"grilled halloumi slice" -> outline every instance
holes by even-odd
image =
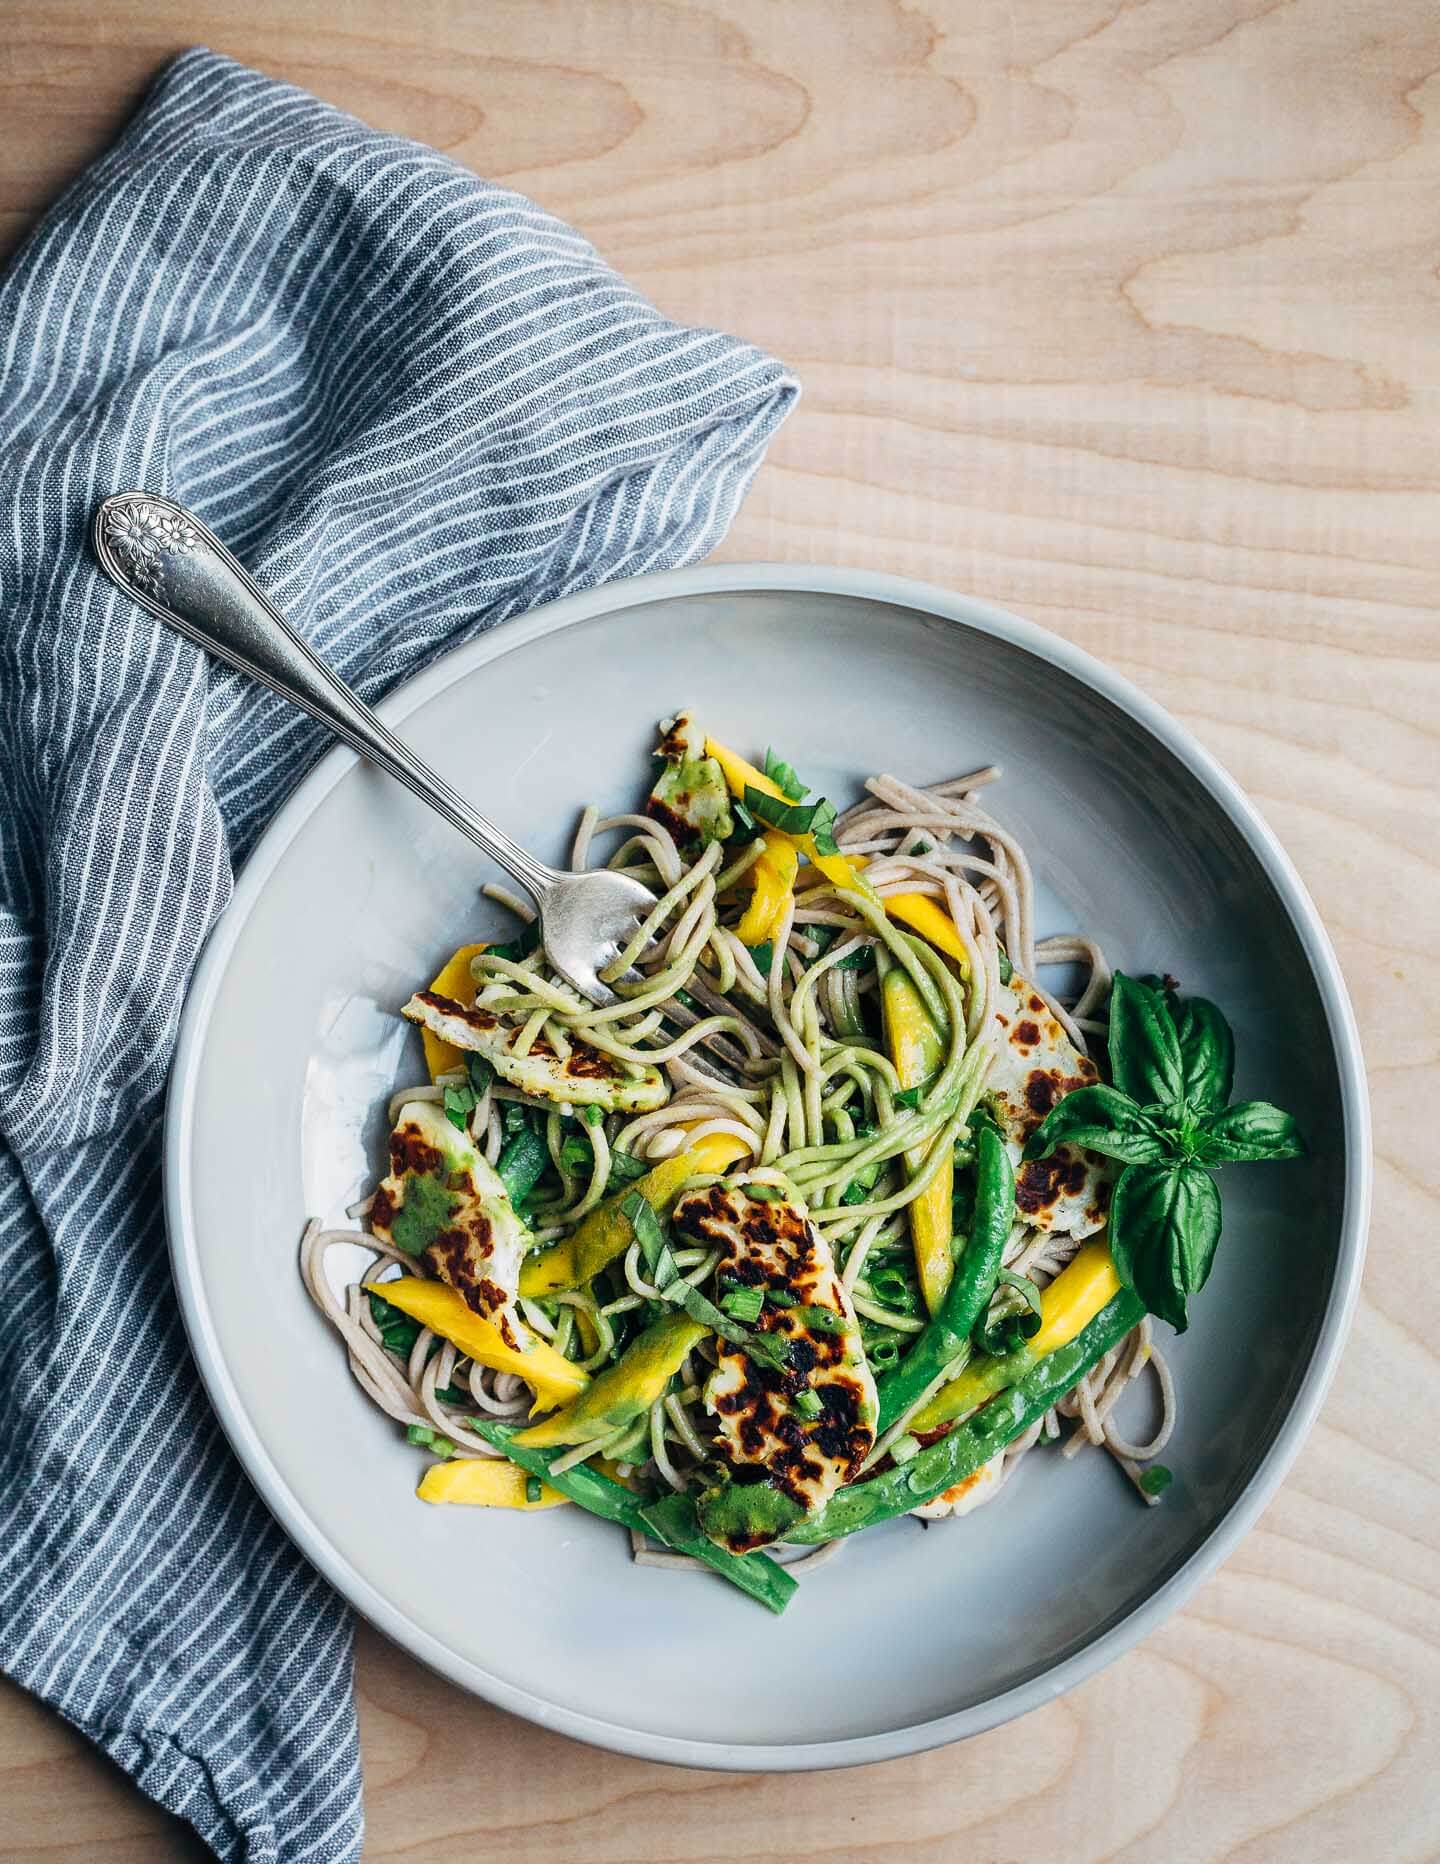
[[[671,1089],[659,1067],[621,1061],[580,1040],[571,1039],[571,1053],[563,1059],[542,1033],[523,1056],[513,1052],[522,1027],[478,1006],[469,1008],[432,991],[420,991],[403,1006],[403,1015],[457,1048],[479,1053],[491,1062],[501,1079],[534,1097],[565,1105],[596,1105],[609,1110],[640,1112],[653,1110],[667,1102]]]
[[[468,1135],[452,1125],[437,1102],[414,1101],[403,1105],[389,1141],[390,1172],[378,1188],[369,1214],[373,1232],[410,1256],[423,1257],[440,1279],[453,1287],[476,1313],[494,1321],[508,1347],[522,1351],[528,1336],[515,1309],[522,1258],[533,1245],[531,1234],[512,1206],[504,1184]]]
[[[682,853],[697,854],[711,842],[727,840],[734,828],[726,779],[719,763],[705,752],[706,735],[688,712],[662,723],[656,754],[663,765],[645,806],[647,814],[668,828]]]
[[[986,1084],[1016,1172],[1016,1205],[1021,1217],[1039,1229],[1083,1239],[1102,1226],[1106,1219],[1115,1171],[1109,1160],[1064,1145],[1047,1159],[1022,1162],[1023,1146],[1057,1101],[1076,1089],[1098,1081],[1096,1066],[1078,1051],[1037,991],[1016,971],[1001,989],[994,1020],[1002,1033]]]
[[[719,1280],[789,1300],[790,1306],[767,1301],[751,1330],[788,1341],[789,1367],[783,1371],[760,1363],[729,1342],[717,1339],[717,1365],[704,1390],[707,1409],[718,1419],[717,1450],[725,1473],[702,1493],[697,1504],[701,1523],[711,1540],[739,1554],[784,1538],[785,1529],[821,1509],[840,1486],[855,1476],[874,1439],[878,1403],[853,1307],[836,1271],[832,1250],[797,1203],[748,1197],[743,1184],[722,1182],[683,1196],[672,1215],[675,1234],[720,1250]]]

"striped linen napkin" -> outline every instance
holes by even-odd
[[[296,1861],[358,1856],[362,1817],[348,1613],[275,1526],[233,1460],[202,1393],[183,1337],[165,1251],[160,1190],[160,1107],[182,998],[201,941],[229,898],[233,867],[326,741],[319,727],[261,688],[216,666],[118,594],[91,564],[86,521],[105,492],[147,486],[196,509],[358,691],[371,701],[446,648],[534,604],[609,578],[691,562],[721,537],[797,387],[774,360],[722,335],[666,322],[565,225],[423,146],[377,133],[294,89],[198,49],[168,67],[123,138],[64,195],[0,280],[0,1254],[6,1310],[0,1366],[0,1666],[78,1727],[225,1858]]]

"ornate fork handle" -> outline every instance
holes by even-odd
[[[255,677],[328,726],[351,747],[405,784],[501,865],[540,902],[558,877],[479,813],[408,748],[313,650],[270,602],[241,565],[200,521],[168,498],[132,490],[106,498],[96,510],[92,542],[101,566],[122,590],[165,623],[227,663]]]

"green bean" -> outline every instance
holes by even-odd
[[[877,1383],[879,1407],[877,1437],[881,1437],[915,1407],[968,1350],[970,1332],[995,1288],[1014,1215],[1014,1175],[1003,1141],[987,1127],[979,1135],[975,1209],[969,1240],[957,1263],[942,1306],[904,1356],[897,1368]]]
[[[840,1490],[821,1512],[786,1532],[788,1542],[819,1543],[845,1536],[915,1509],[966,1479],[1038,1420],[1140,1321],[1146,1309],[1133,1291],[1122,1289],[1074,1339],[1036,1361],[1021,1379],[908,1462],[864,1482]]]
[[[786,1570],[762,1553],[736,1555],[710,1541],[701,1528],[693,1499],[686,1493],[672,1493],[640,1509],[643,1526],[673,1549],[698,1559],[777,1614],[783,1612],[798,1584]]]
[[[542,1448],[522,1446],[512,1442],[518,1427],[481,1419],[473,1426],[479,1435],[530,1474],[542,1478],[581,1507],[605,1519],[642,1532],[641,1499],[600,1472],[581,1465],[556,1473],[551,1465],[568,1454],[570,1446],[562,1445]]]

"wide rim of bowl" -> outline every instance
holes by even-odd
[[[459,678],[533,640],[606,613],[684,596],[789,590],[881,601],[999,638],[1060,668],[1128,714],[1190,771],[1242,835],[1274,887],[1295,928],[1320,994],[1335,1054],[1343,1129],[1345,1194],[1335,1275],[1313,1349],[1276,1435],[1232,1504],[1193,1553],[1144,1599],[1060,1662],[968,1708],[877,1734],[813,1743],[747,1745],[656,1734],[564,1708],[492,1675],[416,1625],[335,1549],[277,1468],[251,1422],[220,1348],[207,1303],[190,1203],[190,1165],[195,1093],[211,1009],[247,917],[290,843],[323,799],[360,760],[341,745],[322,758],[278,811],[237,877],[232,900],[206,941],[182,1013],[165,1111],[164,1203],[172,1264],[190,1345],[226,1436],[270,1510],[308,1559],[365,1618],[429,1667],[499,1707],[588,1743],[637,1757],[697,1767],[742,1771],[812,1770],[877,1762],[927,1750],[979,1733],[1043,1705],[1093,1675],[1159,1626],[1235,1549],[1279,1487],[1315,1419],[1338,1363],[1359,1291],[1366,1244],[1371,1190],[1370,1115],[1360,1038],[1338,962],[1314,903],[1282,845],[1237,784],[1183,725],[1136,687],[1079,647],[994,604],[899,575],[838,566],[757,562],[711,565],[616,581],[556,600],[474,638],[400,685],[376,709],[392,727]]]

